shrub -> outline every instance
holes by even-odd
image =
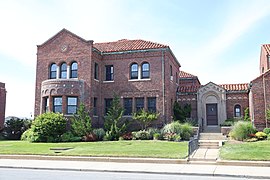
[[[90,133],[88,134],[84,136],[83,137],[82,139],[84,140],[82,141],[89,142],[97,141],[97,137],[94,133]]]
[[[98,141],[102,141],[105,135],[105,132],[103,128],[99,128],[97,129],[93,129],[93,132],[96,136]]]
[[[162,130],[163,135],[164,134],[169,133],[173,133],[180,134],[181,132],[181,124],[177,121],[175,121],[171,123],[164,126]]]
[[[156,140],[160,139],[160,133],[157,133],[153,134],[153,139]]]
[[[36,118],[33,122],[30,129],[24,133],[24,137],[21,139],[25,139],[28,140],[32,142],[57,142],[61,141],[61,136],[66,132],[66,128],[67,122],[63,115],[62,114],[49,112],[50,113],[45,113],[38,116]]]
[[[256,138],[249,138],[251,139],[246,139],[246,142],[255,142],[259,140]]]
[[[131,132],[127,132],[129,133],[125,133],[121,136],[123,140],[132,140],[133,138],[133,136]]]
[[[198,120],[190,118],[186,118],[184,121],[184,122],[189,124],[193,126],[198,126]]]
[[[248,138],[248,135],[253,134],[257,131],[256,130],[252,125],[250,122],[237,121],[239,122],[236,122],[234,126],[233,127],[233,128],[229,134],[233,139],[243,141],[243,140]]]
[[[18,140],[20,139],[22,134],[31,126],[31,120],[26,119],[22,119],[14,117],[12,117],[12,118],[6,121],[4,127],[2,134],[4,139],[13,140]]]
[[[267,140],[270,140],[270,134],[267,135]]]
[[[267,138],[267,134],[263,132],[258,132],[255,134],[257,139],[259,140],[263,140]]]
[[[270,128],[264,128],[263,132],[267,134],[267,135],[270,134]]]
[[[92,132],[91,123],[91,119],[89,115],[89,113],[86,109],[85,105],[84,104],[80,104],[79,108],[77,113],[73,115],[73,117],[71,119],[71,129],[73,134],[77,136],[82,137],[87,135]]]
[[[153,139],[153,135],[156,133],[160,133],[160,130],[156,128],[150,128],[147,130],[149,134],[149,138],[152,139]]]
[[[82,140],[82,138],[74,135],[73,133],[69,131],[69,132],[64,133],[63,135],[62,133],[61,140],[63,142],[78,142]]]
[[[149,132],[144,130],[139,130],[141,131],[133,132],[132,131],[133,138],[139,140],[149,140],[150,138]]]
[[[29,129],[25,131],[21,136],[21,140],[26,141],[33,142],[37,142],[38,141],[38,137],[39,137],[36,133],[35,135],[32,129]]]
[[[193,130],[191,125],[187,123],[185,123],[181,125],[181,129],[180,136],[181,136],[183,140],[189,140],[190,138],[193,134]]]
[[[173,133],[167,133],[164,135],[164,139],[168,140],[169,141],[180,141],[181,140],[181,136],[179,134]]]
[[[235,122],[235,120],[233,119],[228,119],[224,121],[225,122],[219,125],[221,126],[233,126]]]
[[[137,121],[141,124],[141,129],[145,130],[151,123],[152,122],[158,119],[159,114],[158,113],[148,112],[143,109],[141,111],[137,112],[132,115],[132,118]]]

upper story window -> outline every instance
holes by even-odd
[[[150,77],[150,67],[149,63],[143,63],[142,66],[141,78],[144,79],[145,79]]]
[[[65,79],[67,78],[67,64],[66,63],[62,63],[61,67],[60,68],[60,78]]]
[[[70,78],[78,78],[78,63],[77,62],[73,62],[71,65],[70,72]]]
[[[114,79],[114,70],[113,65],[106,65],[105,68],[105,80],[108,81],[113,81]]]
[[[241,106],[239,105],[235,105],[234,110],[234,116],[237,117],[241,117]]]
[[[77,113],[77,104],[78,98],[76,97],[67,97],[67,114],[73,114]]]
[[[95,63],[94,70],[94,79],[98,80],[98,75],[99,71],[98,73],[99,70],[98,65],[99,64]]]
[[[130,79],[138,79],[138,64],[134,63],[130,66]]]
[[[51,63],[50,69],[50,73],[49,78],[52,79],[56,79],[57,71],[57,66],[54,62],[52,65]]]
[[[53,100],[53,112],[57,113],[56,112],[62,113],[62,97],[54,97]]]

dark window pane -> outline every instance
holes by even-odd
[[[78,101],[77,97],[68,97],[67,100],[67,114],[75,114],[77,111],[77,101]]]
[[[156,98],[154,97],[149,97],[148,99],[147,97],[148,103],[148,111],[151,112],[156,112]]]
[[[135,99],[136,103],[136,110],[137,112],[143,109],[144,107],[144,98],[137,98]]]
[[[130,68],[130,78],[133,79],[138,79],[138,64],[132,64]]]
[[[65,79],[67,78],[67,65],[68,64],[64,63],[61,65],[60,72],[60,78]]]
[[[94,98],[93,111],[93,113],[96,117],[97,113],[97,98]]]
[[[105,115],[108,113],[109,109],[111,106],[112,102],[112,98],[106,98],[105,101]]]
[[[98,80],[98,65],[99,64],[95,63],[94,76],[94,78]]]
[[[241,117],[241,106],[239,105],[235,105],[234,110],[234,116],[237,117]]]
[[[48,78],[52,79],[56,79],[57,65],[56,64],[52,64],[50,68],[50,77]]]
[[[106,69],[105,74],[106,72],[105,79],[107,81],[113,81],[114,79],[114,74],[113,65],[106,65],[105,68]]]
[[[77,62],[73,62],[71,66],[71,69],[70,78],[76,78],[79,76],[77,74],[78,70],[78,66]]]
[[[124,98],[124,108],[125,112],[124,110],[124,115],[131,115],[132,113],[132,98]]]
[[[62,97],[54,97],[53,100],[53,112],[57,112],[62,113]]]

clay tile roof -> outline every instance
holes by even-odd
[[[196,76],[191,74],[183,71],[180,71],[179,77],[182,78],[189,78],[198,77]]]
[[[149,41],[141,40],[131,40],[123,39],[118,41],[112,42],[100,43],[96,43],[93,45],[94,47],[95,48],[102,52],[117,52],[124,51],[137,50],[154,49],[165,48],[169,47],[169,46]]]
[[[202,86],[180,86],[178,90],[178,92],[183,93],[193,93],[198,91],[198,89]]]
[[[268,55],[270,55],[270,44],[263,44],[262,47],[264,48]]]
[[[224,88],[225,90],[230,91],[247,91],[248,89],[248,83],[243,83],[241,84],[221,84],[220,86]]]

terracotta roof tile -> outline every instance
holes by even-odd
[[[263,44],[262,47],[264,48],[268,55],[270,55],[270,44]]]
[[[113,42],[99,43],[94,43],[94,48],[95,48],[102,52],[116,52],[133,50],[137,50],[154,49],[165,48],[169,47],[169,46],[149,41],[141,40],[131,40],[124,39],[117,41]]]
[[[239,84],[224,84],[218,85],[224,88],[225,90],[230,91],[247,91],[248,89],[248,83],[243,83]]]
[[[180,71],[179,77],[182,78],[189,78],[198,77],[196,76],[191,74],[183,71]]]

